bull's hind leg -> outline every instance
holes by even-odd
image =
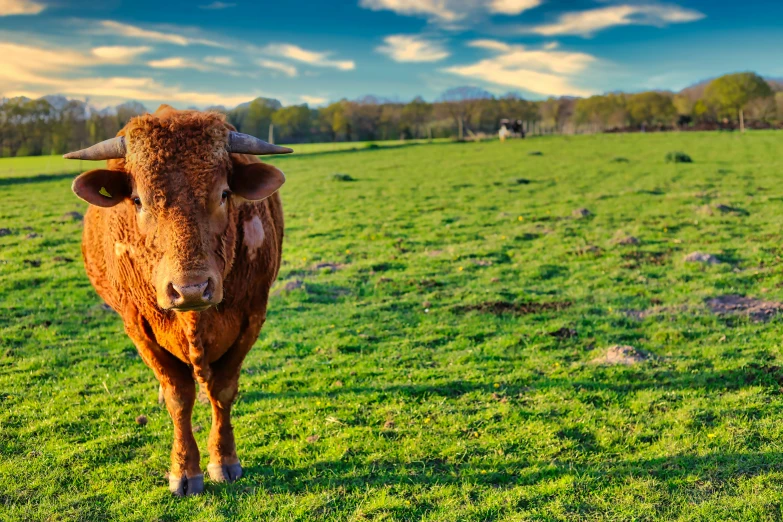
[[[191,420],[193,407],[196,396],[196,386],[190,368],[148,338],[143,330],[126,326],[126,330],[136,345],[143,360],[154,372],[161,385],[162,396],[173,423],[174,438],[171,455],[171,468],[169,474],[169,490],[177,496],[193,495],[202,493],[204,488],[203,474],[200,468],[200,457],[198,447],[193,434]]]
[[[257,338],[261,325],[247,327],[233,346],[217,361],[211,364],[212,374],[207,386],[206,391],[212,406],[213,420],[208,442],[210,457],[208,472],[211,479],[216,482],[232,482],[242,476],[242,468],[237,455],[233,429],[231,422],[231,408],[237,395],[239,374],[243,360]]]

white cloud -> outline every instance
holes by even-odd
[[[209,71],[211,68],[200,63],[180,57],[171,57],[168,58],[150,61],[149,60],[148,65],[153,68],[164,69],[192,69],[202,71]]]
[[[359,5],[364,8],[376,11],[391,11],[399,15],[424,17],[431,23],[435,24],[447,29],[460,29],[493,15],[502,15],[515,16],[525,11],[536,7],[542,4],[543,0],[360,0]]]
[[[88,97],[97,99],[105,103],[116,103],[132,99],[144,102],[179,102],[184,104],[209,105],[222,104],[228,106],[235,105],[257,97],[262,93],[225,94],[184,90],[145,77],[98,77],[83,73],[93,66],[110,63],[123,63],[127,56],[109,55],[96,61],[96,55],[64,49],[52,49],[0,42],[0,92],[9,97],[20,96],[39,97],[46,94],[56,93],[74,97]]]
[[[297,69],[292,65],[277,61],[264,59],[259,59],[256,63],[260,66],[264,68],[273,70],[281,72],[285,74],[290,77],[296,77],[298,73]]]
[[[425,15],[429,20],[449,23],[453,23],[462,20],[465,15],[451,8],[449,0],[360,0],[359,6],[375,11],[389,10],[402,15]]]
[[[524,11],[537,7],[542,4],[542,0],[492,0],[489,5],[489,11],[492,13],[508,15],[518,15]]]
[[[439,42],[428,40],[416,35],[391,35],[384,38],[385,44],[377,48],[377,51],[387,55],[395,61],[400,62],[435,62],[446,58],[450,55]]]
[[[328,52],[324,52],[310,51],[291,44],[271,44],[262,49],[267,53],[287,58],[315,66],[335,68],[339,70],[347,71],[355,69],[355,62],[348,60],[332,60],[328,58],[332,53]]]
[[[585,53],[558,51],[551,49],[529,49],[521,45],[511,45],[492,40],[474,40],[468,44],[473,47],[486,49],[494,52],[495,56],[472,64],[448,67],[444,71],[471,79],[479,79],[498,85],[521,89],[540,94],[557,96],[572,95],[584,96],[592,94],[591,91],[572,85],[573,77],[582,72],[595,61],[594,57]]]
[[[309,105],[321,105],[325,104],[328,100],[324,97],[305,95],[300,96],[301,100]]]
[[[479,40],[474,40],[469,43],[470,47],[480,48],[504,52],[510,50],[511,46],[505,43],[498,41],[486,39],[481,39]]]
[[[30,0],[0,0],[0,16],[23,15],[35,15],[40,13],[47,7],[44,4]]]
[[[232,66],[235,64],[233,58],[226,56],[208,56],[204,58],[204,62],[215,65],[226,66]]]
[[[181,46],[196,45],[200,45],[224,48],[229,46],[212,40],[197,38],[193,38],[173,33],[146,29],[131,25],[109,20],[105,20],[98,23],[102,33],[122,36],[131,38],[168,43]]]
[[[636,4],[623,4],[610,6],[584,11],[563,13],[555,23],[535,26],[528,31],[546,36],[570,34],[574,35],[589,36],[601,30],[616,26],[637,25],[644,25],[661,27],[673,23],[682,23],[691,22],[703,19],[705,15],[697,11],[683,8],[675,5],[651,4],[646,5]]]
[[[220,1],[215,1],[207,5],[203,5],[199,6],[200,9],[209,10],[220,10],[229,8],[234,7],[238,4],[234,3],[228,3]]]
[[[148,52],[152,50],[151,47],[145,46],[130,47],[128,46],[104,46],[93,48],[91,52],[93,55],[101,59],[115,63],[126,63],[131,62],[137,56]]]

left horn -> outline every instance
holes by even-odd
[[[95,160],[102,160],[124,158],[126,153],[125,139],[121,136],[109,139],[96,144],[88,148],[68,153],[62,157],[66,159]]]
[[[293,153],[292,149],[285,147],[274,145],[252,136],[234,131],[230,131],[228,142],[228,151],[232,153],[237,153],[259,155],[282,154]]]

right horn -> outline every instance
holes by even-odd
[[[284,154],[293,153],[292,149],[285,147],[274,145],[250,135],[234,131],[231,131],[228,139],[228,152],[235,153],[259,155]]]
[[[124,158],[126,153],[125,137],[119,136],[98,143],[88,148],[70,152],[64,155],[63,158],[68,159],[93,160],[102,160]]]

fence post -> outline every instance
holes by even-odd
[[[268,142],[271,144],[274,144],[274,127],[273,123],[270,123],[269,128]]]
[[[458,121],[458,140],[462,142],[464,138],[463,133],[463,122],[461,116]]]
[[[744,120],[744,116],[743,111],[741,108],[739,111],[739,118],[740,128],[741,132],[745,132]]]

